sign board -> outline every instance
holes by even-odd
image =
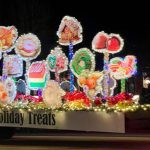
[[[83,131],[107,132],[124,133],[125,131],[125,123],[124,114],[122,113],[112,113],[102,112],[82,111],[67,111],[69,112],[61,111],[47,111],[41,110],[29,112],[24,110],[14,110],[10,111],[6,110],[0,110],[0,126],[15,127],[39,128],[48,129],[70,130]]]

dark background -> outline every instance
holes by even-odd
[[[57,45],[58,38],[56,34],[61,20],[63,16],[68,15],[76,17],[81,23],[83,27],[83,42],[75,46],[74,49],[75,51],[82,47],[87,47],[91,50],[91,42],[96,33],[103,30],[107,33],[119,33],[124,40],[125,44],[122,52],[114,55],[115,56],[124,56],[128,54],[132,54],[137,56],[138,60],[138,75],[142,73],[143,68],[150,65],[150,57],[149,53],[150,49],[150,36],[149,9],[147,8],[148,4],[135,2],[131,3],[132,2],[114,1],[94,1],[96,0],[88,1],[62,1],[57,0],[53,1],[39,0],[0,0],[0,25],[5,26],[14,25],[18,28],[19,35],[30,32],[37,35],[41,41],[42,45],[42,51],[40,55],[36,60],[46,59],[47,56],[52,48]],[[96,53],[97,66],[97,70],[101,70],[103,65],[103,55]],[[67,47],[63,47],[63,49],[67,55]]]

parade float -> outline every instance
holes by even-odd
[[[150,105],[142,105],[138,104],[139,96],[126,92],[126,80],[136,74],[137,70],[137,61],[136,57],[132,55],[128,55],[123,58],[119,57],[112,57],[112,54],[116,54],[123,50],[124,41],[119,34],[108,34],[103,31],[96,34],[92,41],[92,49],[84,47],[74,51],[74,47],[82,41],[82,27],[79,21],[73,17],[65,16],[62,20],[57,32],[59,45],[50,51],[50,53],[45,60],[37,61],[32,61],[42,53],[40,41],[37,36],[31,33],[25,34],[18,37],[17,29],[13,26],[9,27],[0,26],[0,50],[3,60],[2,73],[0,81],[0,127],[20,127],[37,128],[84,131],[111,132],[125,133],[125,124],[124,113],[130,111],[135,111],[139,109],[147,110]],[[61,72],[69,71],[69,80],[61,81]],[[94,60],[96,53],[102,53],[104,56],[103,60]],[[99,61],[103,61],[103,70],[96,70],[96,65]],[[68,57],[63,51],[63,46],[68,46]],[[51,79],[51,72],[55,72],[55,79]],[[120,92],[116,94],[114,90],[120,86]],[[9,54],[14,49],[16,54]],[[25,60],[26,66],[22,65]],[[23,75],[23,68],[25,69],[25,73]]]

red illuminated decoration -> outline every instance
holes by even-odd
[[[122,50],[124,43],[123,44],[123,39],[117,34],[109,34],[109,35],[106,33],[102,31],[103,32],[99,32],[98,35],[97,33],[92,42],[92,49],[100,53],[107,53],[105,52],[112,53],[117,53]]]

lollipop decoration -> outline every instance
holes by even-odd
[[[103,67],[105,75],[104,76],[105,80],[104,81],[104,89],[105,93],[103,93],[103,96],[106,97],[110,94],[108,94],[109,92],[109,71],[108,67],[109,61],[109,56],[110,52],[112,54],[120,52],[122,50],[124,43],[122,38],[117,34],[111,34],[109,35],[102,31],[97,34],[96,35],[93,40],[92,43],[92,49],[95,51],[100,53],[104,53],[104,67]]]
[[[12,50],[14,46],[14,44],[18,36],[18,34],[17,29],[13,26],[3,27],[5,26],[0,26],[0,51],[3,52],[8,52]]]
[[[95,69],[95,58],[94,56],[89,49],[85,48],[82,48],[77,51],[76,52],[74,55],[72,60],[71,61],[70,66],[71,70],[77,78],[82,72],[82,71],[86,71],[85,70],[93,72]]]
[[[59,38],[59,44],[69,46],[69,61],[71,61],[73,57],[73,45],[75,45],[81,42],[82,42],[82,28],[80,22],[78,22],[78,20],[73,17],[67,16],[65,16],[62,20],[58,30],[57,34]],[[74,76],[71,70],[70,71],[70,92],[73,92],[74,90]]]
[[[48,55],[47,59],[48,69],[53,72],[55,72],[55,77],[56,81],[60,82],[59,81],[59,74],[67,70],[68,69],[67,65],[68,67],[68,59],[64,53],[63,53],[61,48],[57,46],[58,47],[53,48],[55,49],[50,51],[52,52]]]
[[[27,33],[29,34],[24,34],[19,37],[15,46],[15,50],[16,52],[22,59],[26,61],[26,72],[28,71],[31,64],[30,65],[30,60],[33,60],[34,59],[40,54],[41,50],[41,45],[40,41],[37,36],[31,33]],[[30,94],[30,91],[28,90],[29,93],[27,94]]]
[[[121,92],[125,92],[125,79],[128,78],[129,78],[137,72],[137,66],[136,68],[137,61],[136,57],[132,55],[127,55],[124,59],[120,57],[116,57],[111,59],[110,61],[109,68],[111,74],[113,75],[115,79],[120,80],[121,80]]]

